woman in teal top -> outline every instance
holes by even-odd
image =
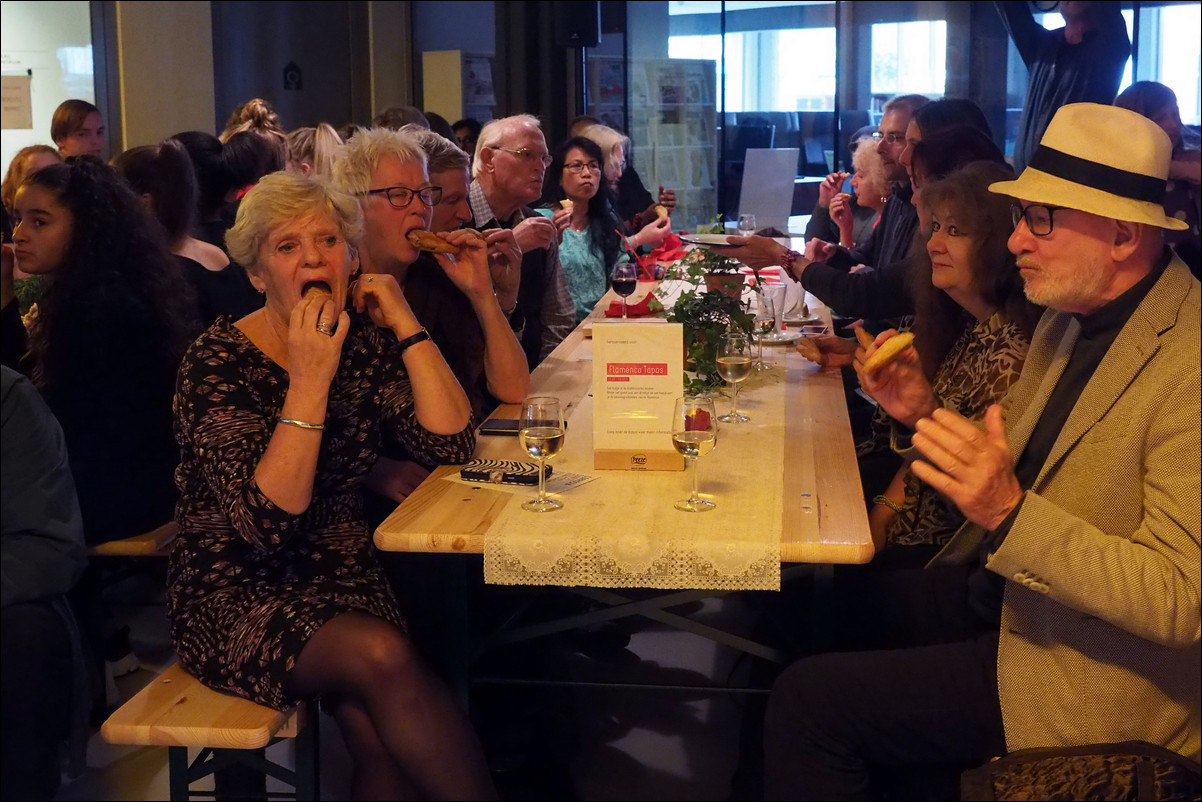
[[[552,202],[551,208],[538,209],[539,213],[553,220],[561,233],[559,256],[566,275],[578,322],[582,321],[593,309],[607,290],[613,265],[631,260],[617,232],[619,223],[613,211],[611,191],[603,177],[604,157],[600,148],[592,140],[573,136],[560,147],[547,171],[544,198]],[[665,236],[658,232],[658,223],[654,223],[627,239],[632,247],[659,241]]]

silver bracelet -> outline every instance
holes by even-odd
[[[324,423],[313,423],[287,418],[279,418],[277,423],[292,425],[303,429],[316,430],[320,430],[324,429]]]

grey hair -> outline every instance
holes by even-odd
[[[230,258],[251,272],[258,271],[260,248],[272,229],[287,222],[311,216],[326,216],[336,223],[342,236],[353,251],[357,251],[363,234],[362,214],[356,199],[332,186],[327,180],[281,171],[264,176],[241,200],[234,226],[226,232],[226,243]]]
[[[484,125],[478,138],[472,165],[472,177],[477,178],[480,168],[482,150],[486,147],[495,148],[501,145],[503,137],[515,129],[524,125],[529,126],[541,131],[541,123],[537,117],[529,114],[521,114],[493,120]]]
[[[335,186],[344,192],[357,196],[364,196],[371,187],[372,176],[382,160],[390,156],[396,157],[403,163],[417,161],[425,170],[427,163],[426,154],[412,135],[385,128],[373,128],[357,132],[342,148],[333,168],[332,179]]]
[[[467,171],[470,167],[470,157],[458,144],[431,130],[414,125],[406,125],[399,129],[401,133],[411,136],[426,153],[428,174],[435,174],[457,169]]]
[[[869,147],[857,148],[853,154],[852,161],[853,171],[862,171],[868,181],[880,188],[882,195],[889,195],[889,182],[885,174],[883,160],[875,148]]]

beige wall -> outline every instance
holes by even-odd
[[[368,2],[370,18],[370,34],[372,54],[372,82],[371,103],[373,116],[386,108],[398,105],[414,105],[413,57],[411,11],[409,2],[373,2]]]
[[[136,146],[155,143],[175,133],[187,130],[216,131],[211,10],[210,2],[181,2],[138,2],[120,1],[116,3],[118,64],[119,68],[122,142],[113,146],[114,153]]]

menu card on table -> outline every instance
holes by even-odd
[[[671,436],[675,400],[683,394],[683,327],[679,324],[648,325],[638,322],[597,322],[593,330],[593,390],[594,468],[617,470],[683,470],[684,459],[673,447]]]

